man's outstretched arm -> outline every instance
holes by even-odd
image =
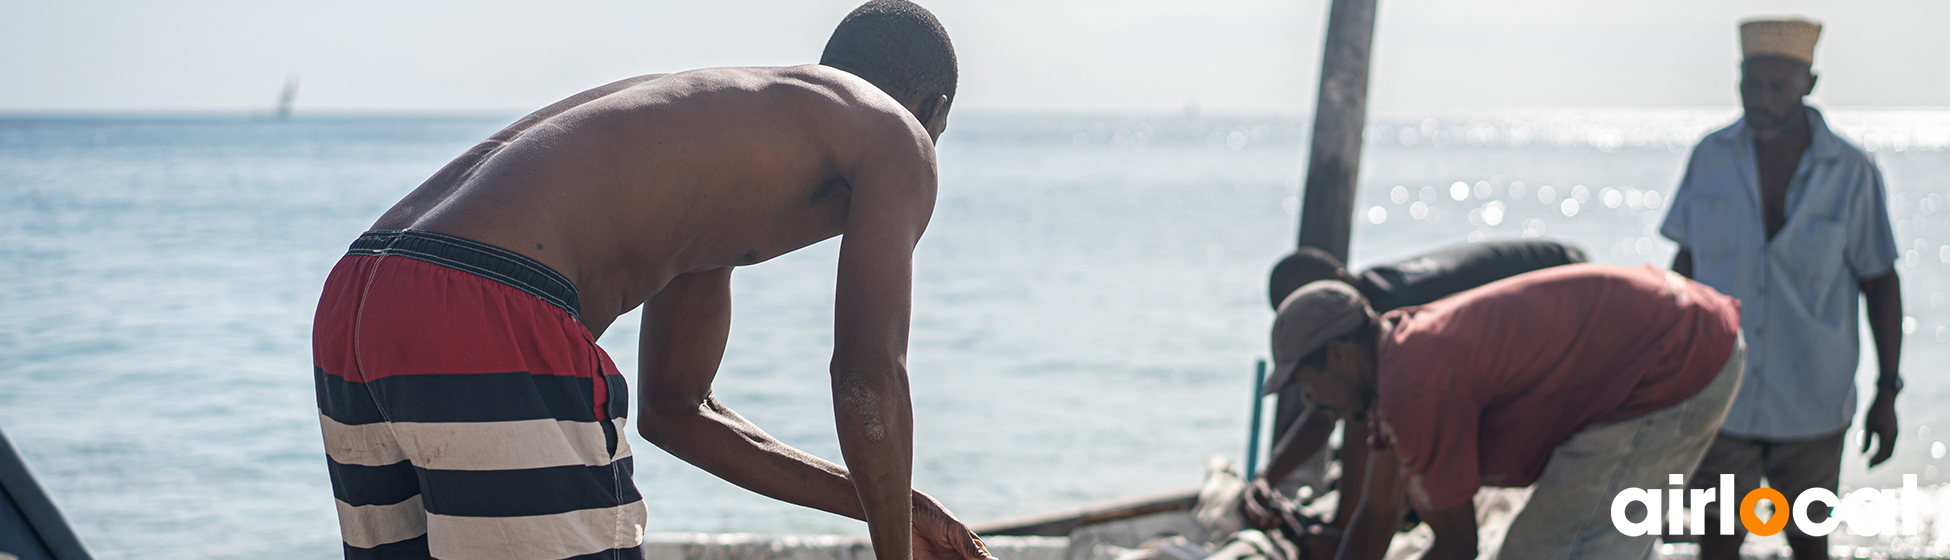
[[[723,354],[730,323],[729,279],[731,267],[678,276],[645,305],[640,344],[639,401],[638,430],[645,439],[682,459],[733,484],[776,499],[857,519],[866,518],[845,468],[783,444],[711,397],[711,385]]]
[[[1384,557],[1402,520],[1407,499],[1400,483],[1400,462],[1392,449],[1368,452],[1368,461],[1359,494],[1361,498],[1348,514],[1337,513],[1337,521],[1346,520],[1338,556],[1341,560],[1372,560]],[[1356,442],[1343,445],[1367,447],[1365,442]],[[1357,422],[1348,422],[1350,428],[1362,424]]]
[[[711,396],[711,385],[724,350],[730,320],[729,267],[679,276],[646,304],[641,342],[639,431],[643,437],[666,451],[725,480],[768,497],[856,519],[868,519],[848,469],[779,442]],[[933,498],[916,490],[909,494],[917,536],[931,535],[929,557],[977,560],[987,556],[978,539]]]
[[[1419,511],[1424,521],[1430,526],[1435,537],[1429,549],[1422,558],[1428,560],[1472,559],[1478,557],[1478,527],[1473,506],[1469,502],[1443,510],[1435,511]]]
[[[1310,407],[1270,450],[1270,458],[1261,475],[1268,485],[1276,487],[1297,471],[1318,453],[1326,447],[1339,419],[1317,407]]]
[[[870,113],[859,117],[868,120],[873,135],[860,139],[853,157],[841,158],[838,169],[850,187],[848,215],[840,247],[835,303],[834,350],[831,373],[835,417],[841,449],[865,513],[877,558],[910,558],[910,541],[916,527],[908,501],[911,485],[913,424],[906,360],[911,303],[912,254],[932,214],[937,185],[933,145],[926,131],[904,112],[895,114]]]

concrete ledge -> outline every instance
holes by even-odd
[[[647,560],[876,560],[869,541],[866,537],[831,535],[795,536],[778,536],[757,534],[658,533],[646,535],[644,546]],[[994,557],[1007,560],[1062,560],[1070,542],[1067,537],[1002,537],[983,538]]]

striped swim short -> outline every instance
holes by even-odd
[[[329,274],[315,319],[313,339],[317,403],[347,559],[437,558],[448,559],[642,559],[641,542],[647,511],[633,483],[630,448],[622,435],[628,402],[627,389],[614,364],[576,317],[579,307],[574,286],[564,276],[520,254],[457,237],[421,231],[376,231],[363,234]]]

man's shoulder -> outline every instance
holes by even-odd
[[[1820,131],[1823,138],[1821,140],[1820,159],[1829,161],[1835,164],[1875,168],[1876,164],[1869,152],[1851,142],[1839,134],[1825,128]]]
[[[646,112],[658,120],[680,115],[685,120],[733,128],[760,128],[809,141],[837,155],[872,152],[871,146],[927,142],[926,131],[905,107],[867,80],[830,66],[812,64],[795,66],[701,68],[664,75],[634,85],[626,96],[597,111]]]
[[[711,107],[747,111],[765,109],[791,111],[812,119],[853,116],[878,118],[853,119],[862,124],[913,118],[899,103],[868,81],[836,68],[814,64],[794,66],[764,67],[711,67],[650,76],[630,86],[626,95],[610,108],[619,109],[652,109],[699,100],[707,101]]]
[[[1687,195],[1689,191],[1716,191],[1727,188],[1735,188],[1742,185],[1740,169],[1753,166],[1751,151],[1742,149],[1742,143],[1750,141],[1743,118],[1707,134],[1694,146],[1690,154],[1687,170],[1671,203],[1681,206],[1691,203],[1693,199]]]
[[[906,107],[871,82],[846,71],[824,65],[808,64],[796,66],[763,68],[770,85],[781,90],[793,109],[826,134],[828,142],[841,143],[891,141],[902,144],[913,142],[933,146],[926,130]]]
[[[867,80],[838,68],[816,64],[797,65],[799,66],[753,68],[742,69],[758,75],[765,85],[795,97],[805,107],[818,109],[820,113],[830,116],[858,118],[861,124],[898,124],[902,121],[913,121],[913,116],[898,101]]]
[[[1722,151],[1728,155],[1741,139],[1745,126],[1744,119],[1739,119],[1704,135],[1694,147],[1693,154],[1695,158],[1709,152],[1719,156]]]

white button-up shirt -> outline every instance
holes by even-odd
[[[1899,255],[1888,215],[1883,176],[1866,153],[1831,132],[1818,110],[1806,111],[1813,138],[1793,174],[1787,190],[1784,225],[1771,240],[1766,236],[1753,136],[1743,119],[1706,136],[1694,149],[1685,175],[1674,195],[1661,233],[1692,253],[1693,278],[1741,301],[1741,324],[1749,346],[1746,377],[1721,429],[1733,436],[1788,441],[1836,433],[1848,426],[1856,410],[1855,374],[1859,363],[1859,281],[1889,273]]]

